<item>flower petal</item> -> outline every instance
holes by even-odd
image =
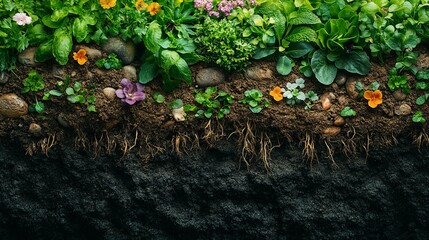
[[[122,99],[126,97],[125,96],[123,89],[119,89],[115,91],[115,93],[117,97]]]
[[[132,98],[126,98],[124,99],[127,104],[132,105],[136,103],[136,100]]]
[[[365,94],[363,95],[365,99],[370,100],[374,97],[374,95],[373,91],[369,90],[367,90],[363,93]]]
[[[128,87],[131,82],[127,78],[123,78],[120,83],[121,86],[125,88],[126,87]]]
[[[370,106],[372,108],[376,108],[377,107],[377,103],[374,101],[370,100],[369,102],[368,100],[368,106]]]

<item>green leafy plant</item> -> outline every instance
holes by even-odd
[[[167,35],[167,38],[163,38],[163,31],[161,25],[156,21],[152,21],[149,26],[146,34],[144,38],[144,42],[147,50],[143,58],[143,63],[141,66],[139,74],[139,82],[145,84],[153,80],[160,73],[162,77],[162,86],[165,91],[170,92],[182,82],[190,84],[192,83],[192,77],[188,62],[191,64],[196,62],[199,57],[194,53],[195,47],[192,39],[177,39],[172,35]]]
[[[417,112],[413,115],[412,120],[413,122],[418,123],[425,123],[426,121],[426,119],[423,115],[422,111],[415,111]]]
[[[252,38],[243,36],[242,34],[245,30],[238,20],[236,18],[230,19],[225,18],[218,20],[210,18],[206,18],[202,24],[197,26],[197,35],[195,42],[199,45],[197,50],[199,54],[205,57],[204,61],[217,64],[227,70],[240,70],[246,67],[250,63],[249,59],[254,54],[256,47],[255,45],[251,43]]]
[[[153,98],[155,102],[159,103],[163,103],[165,102],[165,98],[161,93],[157,92],[156,91],[153,95]]]
[[[184,108],[186,112],[192,112],[196,111],[195,117],[199,118],[203,117],[210,118],[215,115],[217,119],[222,119],[226,115],[230,113],[230,106],[233,104],[234,100],[233,96],[223,91],[218,91],[216,87],[209,87],[203,92],[195,92],[195,101],[198,103],[199,107],[192,105],[186,105]]]
[[[252,89],[250,90],[246,90],[244,93],[244,98],[238,101],[241,103],[249,105],[249,109],[254,113],[258,113],[262,111],[263,109],[264,108],[269,106],[269,101],[263,99],[263,95],[261,91],[256,89]]]
[[[35,70],[31,70],[28,74],[28,76],[23,82],[23,87],[21,90],[22,93],[26,93],[31,92],[29,91],[36,92],[42,90],[45,88],[45,85],[43,77]]]
[[[410,86],[409,86],[407,77],[404,75],[397,75],[397,71],[394,67],[389,73],[388,79],[388,83],[387,84],[390,90],[392,91],[401,90],[403,93],[408,94],[410,93]]]
[[[43,102],[41,102],[37,101],[37,98],[36,101],[36,102],[30,105],[29,108],[29,112],[35,112],[39,114],[40,114],[44,113],[45,109],[45,106]]]
[[[340,116],[345,117],[349,117],[356,116],[356,114],[357,114],[355,110],[354,110],[348,106],[344,107],[340,113]]]
[[[110,69],[114,69],[118,70],[121,69],[122,65],[122,61],[119,59],[115,53],[111,53],[105,58],[100,59],[95,62],[96,66],[100,68]]]
[[[95,100],[96,102],[94,87],[90,87],[89,90],[83,87],[83,86],[80,82],[76,82],[70,87],[71,82],[70,77],[67,75],[64,81],[58,81],[56,85],[60,90],[53,89],[45,92],[42,100],[50,100],[52,96],[60,97],[62,96],[66,96],[67,101],[74,104],[79,103],[85,105],[89,112],[96,112]]]
[[[183,101],[180,99],[176,99],[168,104],[170,108],[174,109],[178,109],[182,107],[183,107]]]
[[[325,85],[331,85],[335,79],[338,69],[342,69],[348,72],[363,75],[367,75],[371,67],[368,55],[363,51],[361,46],[357,45],[359,38],[359,30],[357,26],[357,21],[358,17],[351,7],[345,7],[338,13],[339,19],[330,19],[325,23],[323,28],[320,28],[317,32],[318,34],[316,42],[320,49],[314,52],[311,59],[311,67],[318,81]]]

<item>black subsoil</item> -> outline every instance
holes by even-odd
[[[255,115],[246,106],[236,102],[225,119],[198,119],[189,114],[185,122],[174,122],[168,102],[181,98],[184,103],[195,104],[194,91],[202,89],[184,84],[170,94],[162,92],[158,79],[145,86],[146,100],[133,106],[125,106],[119,99],[109,100],[101,93],[104,87],[118,88],[123,75],[119,70],[99,70],[92,62],[81,66],[71,61],[68,65],[42,64],[35,67],[20,66],[10,74],[10,81],[0,87],[0,93],[15,93],[30,104],[42,98],[43,92],[21,94],[22,82],[30,70],[35,69],[46,79],[47,90],[55,88],[56,82],[64,79],[53,76],[53,66],[71,77],[72,82],[79,81],[86,87],[96,87],[97,113],[89,113],[85,106],[71,104],[61,97],[45,102],[46,112],[41,115],[33,113],[17,118],[0,118],[0,239],[429,239],[429,155],[427,125],[412,123],[411,115],[399,116],[394,113],[394,108],[405,103],[411,107],[413,113],[418,110],[429,113],[428,105],[416,106],[415,99],[422,94],[414,90],[403,101],[396,100],[386,86],[388,72],[392,65],[388,59],[385,64],[374,62],[370,74],[366,76],[350,75],[346,77],[367,86],[377,81],[383,94],[383,104],[372,110],[363,98],[352,98],[343,85],[322,86],[313,79],[306,79],[306,91],[313,90],[320,95],[331,92],[334,96],[330,110],[324,110],[319,101],[309,110],[305,110],[303,105],[293,106],[275,102],[267,95],[276,86],[282,87],[302,76],[296,68],[288,77],[275,74],[272,79],[251,80],[242,72],[229,74],[226,82],[217,86],[239,100],[247,89],[260,89],[272,105]],[[358,112],[356,117],[347,118],[338,135],[322,134],[332,124],[346,105]],[[275,63],[271,61],[253,62],[251,66],[275,72]],[[426,49],[421,49],[419,68],[429,68],[429,56]],[[166,103],[158,104],[152,98],[153,92],[161,92],[167,97]],[[34,134],[27,131],[31,122],[42,126],[42,132]],[[192,66],[193,77],[201,69],[204,65]],[[409,75],[410,86],[414,89],[415,79]]]

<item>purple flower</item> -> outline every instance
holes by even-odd
[[[32,22],[32,18],[26,15],[28,14],[24,13],[20,12],[21,13],[16,13],[13,17],[13,21],[14,21],[19,25],[21,26],[29,24]]]
[[[145,95],[143,92],[144,87],[142,84],[138,83],[133,83],[129,80],[125,78],[123,79],[122,79],[120,84],[122,87],[122,89],[117,89],[115,92],[117,97],[121,99],[121,100],[129,105],[132,105],[139,101],[143,101],[145,99]]]

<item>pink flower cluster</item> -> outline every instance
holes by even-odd
[[[13,17],[12,19],[19,25],[21,26],[29,24],[32,22],[32,18],[25,13],[19,12],[21,13],[16,13]]]
[[[213,0],[195,0],[194,3],[194,7],[198,9],[207,11],[210,17],[211,16],[219,17],[220,13],[224,14],[225,16],[229,16],[232,10],[237,7],[241,7],[244,8],[246,4],[246,2],[250,4],[250,5],[254,5],[256,4],[255,0],[221,0],[217,6],[217,11],[214,9],[213,4]]]

